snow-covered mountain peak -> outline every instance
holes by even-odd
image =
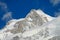
[[[44,19],[45,18],[46,20],[46,17],[48,21],[50,21],[55,18],[50,16],[49,15],[44,13],[42,10],[38,9],[38,10],[33,9],[29,12],[31,13],[27,13],[29,14],[25,17],[28,17],[29,15],[32,16],[30,15],[37,16],[38,16],[38,15]],[[36,15],[34,15],[34,14],[35,14]]]
[[[29,28],[34,28],[35,26],[39,26],[43,25],[43,24],[48,22],[49,21],[53,20],[54,18],[46,14],[41,10],[36,10],[34,9],[29,12],[31,13],[27,13],[29,14],[24,18],[18,19],[13,19],[9,21],[8,22],[5,28],[9,29],[10,30],[16,28],[14,27],[18,28],[15,26],[20,26],[18,27],[22,26],[25,31],[26,29],[25,28],[26,26],[29,26]],[[24,28],[22,25],[26,25],[25,26]],[[24,23],[25,21],[25,24]],[[27,25],[27,24],[28,24],[29,25]],[[21,27],[21,29],[22,29],[22,28]]]
[[[33,35],[35,39],[35,36],[37,36],[37,33],[38,33],[38,36],[40,34],[39,38],[40,37],[40,40],[42,40],[42,38],[44,38],[45,37],[45,32],[47,32],[47,30],[45,29],[46,27],[44,25],[46,25],[47,23],[50,23],[50,21],[52,21],[53,19],[56,19],[46,14],[42,10],[38,9],[38,10],[36,10],[34,9],[29,12],[25,18],[21,18],[21,19],[13,19],[11,20],[6,25],[4,29],[0,30],[0,34],[3,35],[0,37],[1,40],[18,40],[19,39],[19,40],[23,40],[23,39],[25,40],[26,39],[26,40],[30,40],[29,38],[31,38]],[[41,37],[41,36],[43,36]],[[17,39],[17,38],[19,38]],[[24,38],[26,38],[24,39]],[[48,28],[48,27],[47,28]],[[46,31],[45,30],[46,30]],[[48,34],[48,33],[47,33]],[[44,35],[43,34],[44,34]],[[3,37],[4,36],[4,37]],[[18,36],[18,37],[17,37]],[[16,37],[17,37],[17,38]],[[32,40],[33,40],[33,39]]]

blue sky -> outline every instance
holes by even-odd
[[[55,17],[56,14],[60,14],[60,1],[58,0],[0,0],[0,29],[3,28],[8,20],[15,19],[23,18],[29,13],[31,9],[41,9],[43,11],[47,14],[51,16]],[[9,16],[6,16],[7,15]]]

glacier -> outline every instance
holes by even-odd
[[[38,9],[39,10],[32,9],[27,15],[25,18],[17,19],[13,19],[9,21],[8,22],[2,30],[0,30],[0,40],[60,40],[60,32],[59,34],[60,30],[60,16],[59,16],[55,18],[48,15],[43,12],[42,10]]]

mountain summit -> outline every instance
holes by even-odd
[[[53,35],[53,33],[55,33],[54,29],[55,30],[55,27],[58,23],[60,21],[58,19],[59,19],[59,17],[58,18],[56,18],[56,21],[54,17],[52,17],[46,14],[42,10],[38,9],[38,10],[33,9],[29,12],[25,18],[21,18],[21,19],[12,19],[12,20],[8,21],[8,23],[6,24],[5,28],[3,28],[2,30],[0,30],[0,40],[53,40],[53,37],[55,37],[57,34],[56,35],[55,34]],[[56,22],[58,20],[58,22]],[[54,21],[53,20],[54,20]],[[56,22],[56,23],[55,22]],[[55,24],[56,24],[56,25]],[[53,36],[52,35],[53,35]],[[51,38],[51,39],[50,38]]]

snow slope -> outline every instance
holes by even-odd
[[[3,28],[2,30],[0,30],[0,34],[1,36],[0,36],[0,40],[47,40],[57,35],[57,34],[56,35],[52,33],[57,33],[55,32],[55,28],[57,24],[59,24],[59,21],[60,19],[59,19],[60,17],[57,18],[54,18],[46,14],[42,11],[39,8],[38,10],[35,10],[35,9],[31,10],[25,18],[22,18],[22,19],[13,19],[13,20],[11,20],[6,24],[5,28]],[[58,22],[56,22],[57,20]],[[56,20],[55,19],[56,19]],[[56,23],[55,22],[56,22]],[[54,23],[55,23],[55,24]],[[52,36],[51,36],[52,35]]]

